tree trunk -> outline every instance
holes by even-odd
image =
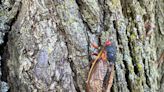
[[[91,58],[90,54],[94,51],[91,46],[91,42],[95,42],[100,45],[108,38],[112,41],[116,43],[117,51],[117,58],[115,68],[114,82],[112,88],[112,92],[163,92],[164,90],[164,72],[161,70],[164,69],[164,64],[157,67],[159,57],[164,50],[164,9],[164,0],[0,0],[1,7],[0,18],[2,22],[0,24],[0,35],[1,37],[0,42],[1,46],[0,55],[2,56],[1,65],[2,74],[0,80],[8,83],[10,88],[9,92],[84,92],[86,89],[86,81],[90,66],[87,66]]]

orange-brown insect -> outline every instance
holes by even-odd
[[[106,92],[104,91],[108,90],[108,92],[110,92],[110,90],[112,86],[113,81],[114,69],[114,64],[112,61],[109,66],[109,62],[106,61],[110,61],[107,59],[111,58],[110,59],[114,60],[112,58],[114,57],[115,58],[113,54],[114,53],[109,52],[114,50],[110,48],[112,47],[107,47],[111,45],[111,42],[110,41],[106,41],[105,45],[103,46],[97,56],[93,62],[89,72],[88,77],[86,83],[87,81],[87,92]],[[94,44],[91,45],[95,48],[98,49],[98,46]],[[105,50],[110,50],[108,51]],[[109,55],[109,58],[108,57]]]

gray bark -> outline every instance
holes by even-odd
[[[112,88],[112,92],[163,92],[164,90],[162,87],[164,84],[164,64],[157,68],[158,59],[164,50],[164,17],[163,12],[164,4],[163,0],[1,0],[1,7],[0,18],[2,22],[0,24],[0,36],[6,35],[6,41],[0,38],[1,49],[0,54],[2,57],[1,64],[3,64],[1,79],[9,84],[10,92],[84,92],[86,88],[86,80],[89,70],[89,66],[84,68],[84,66],[87,66],[91,58],[90,53],[92,53],[93,49],[90,44],[92,42],[101,43],[102,45],[107,38],[116,43],[117,49],[117,60],[115,66],[115,70],[114,83]]]

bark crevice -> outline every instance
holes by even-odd
[[[125,67],[125,78],[127,83],[127,87],[130,92],[132,92],[132,90],[131,85],[132,85],[129,79],[129,74],[130,72],[128,68],[128,64],[126,62],[128,61],[123,60],[123,63]]]
[[[8,44],[9,33],[11,30],[12,26],[15,22],[16,21],[17,21],[18,16],[21,6],[21,2],[18,2],[12,1],[8,4],[10,5],[6,5],[6,3],[3,3],[6,2],[7,1],[2,1],[4,2],[2,3],[1,1],[1,8],[0,6],[1,10],[0,9],[1,15],[3,11],[3,15],[0,16],[0,17],[4,19],[2,20],[0,20],[1,21],[0,25],[1,23],[1,27],[0,31],[3,35],[4,33],[3,38],[3,42],[4,43],[0,44],[0,49],[1,63],[0,61],[1,65],[1,72],[2,70],[1,77],[1,81],[8,83],[9,68],[7,64],[7,61],[10,57],[10,55],[8,51],[8,46],[7,42]],[[6,87],[3,88],[4,85],[1,82],[1,88],[0,90],[5,92],[9,89]]]

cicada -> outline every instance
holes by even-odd
[[[112,88],[113,80],[114,70],[114,66],[116,59],[116,46],[108,40],[104,43],[106,44],[100,49],[98,54],[93,54],[97,56],[96,57],[92,63],[91,67],[89,71],[87,81],[86,80],[87,84],[87,90],[85,91],[90,92],[110,92],[111,86]],[[94,44],[92,44],[93,47],[97,49],[98,49],[98,46]]]

